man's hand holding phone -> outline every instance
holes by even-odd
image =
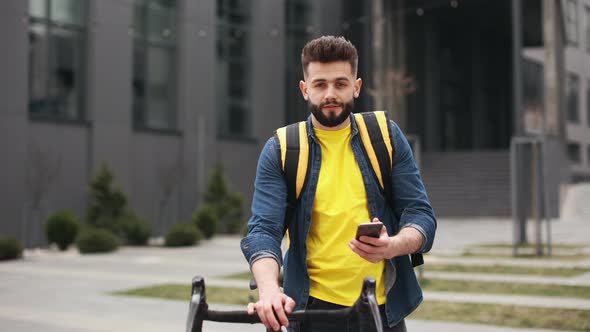
[[[351,250],[369,262],[376,263],[386,259],[391,258],[390,253],[391,240],[384,225],[380,222],[378,218],[374,218],[371,223],[360,224],[357,229],[357,236],[348,243]]]

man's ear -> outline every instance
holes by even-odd
[[[363,79],[359,78],[355,81],[354,90],[354,97],[357,98],[359,97],[362,84],[362,80]]]
[[[302,79],[299,83],[299,87],[304,99],[307,100],[308,100],[308,96],[306,82],[303,80]]]

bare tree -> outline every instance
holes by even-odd
[[[21,231],[21,238],[26,247],[29,243],[29,226],[33,227],[32,229],[40,230],[44,216],[43,203],[52,185],[58,177],[61,169],[61,156],[52,156],[51,153],[45,152],[36,144],[32,144],[29,153],[29,158],[26,171],[26,178],[28,194],[28,198],[24,206],[24,218]],[[37,235],[32,239],[33,245],[36,240],[40,240]]]
[[[395,120],[402,129],[406,129],[407,115],[405,96],[414,93],[418,87],[415,79],[406,73],[405,29],[404,2],[400,0],[384,4],[382,0],[372,0],[372,9],[373,39],[372,43],[373,65],[373,73],[372,86],[367,89],[368,94],[373,98],[375,110],[388,110],[391,119]]]
[[[173,197],[176,190],[184,176],[184,164],[179,156],[175,161],[165,164],[161,164],[156,170],[159,189],[158,209],[157,213],[156,230],[161,231],[163,226],[170,222],[172,215],[172,206],[174,201]]]

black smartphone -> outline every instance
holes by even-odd
[[[378,238],[380,235],[383,225],[381,222],[370,222],[368,223],[362,223],[358,225],[356,235],[355,237],[358,241],[361,235],[363,235]]]

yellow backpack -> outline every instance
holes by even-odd
[[[282,169],[287,182],[288,193],[287,198],[287,210],[284,222],[286,232],[289,227],[296,204],[306,183],[309,165],[309,145],[306,120],[277,129],[275,135],[280,145]],[[377,179],[388,203],[392,204],[392,191],[390,178],[393,168],[394,149],[388,128],[389,124],[386,111],[376,111],[375,112],[355,113],[354,116],[364,148],[365,156],[370,162],[373,172]],[[414,267],[424,264],[422,254],[411,254],[411,260]]]

